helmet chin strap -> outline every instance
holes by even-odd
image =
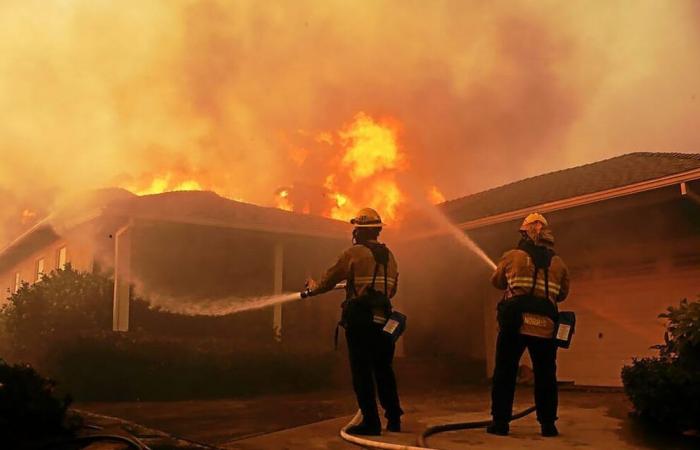
[[[529,232],[523,231],[522,230],[521,234],[523,238],[528,240],[532,242],[537,245],[539,241],[539,234],[537,235],[533,238],[531,234]]]

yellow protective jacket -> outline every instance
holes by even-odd
[[[498,289],[505,290],[505,298],[508,299],[517,296],[528,295],[532,292],[534,269],[534,264],[528,253],[520,249],[514,249],[505,253],[499,262],[496,269],[491,278],[492,284]],[[565,300],[569,292],[569,276],[567,267],[559,256],[555,255],[552,259],[548,272],[549,300],[555,303]],[[545,299],[545,288],[544,269],[538,269],[534,293],[534,297]]]
[[[356,244],[344,251],[333,266],[327,270],[312,294],[316,295],[331,290],[340,282],[347,281],[346,291],[348,301],[363,296],[371,285],[376,263],[371,250],[364,245]],[[396,261],[391,251],[387,249],[388,253],[387,273],[386,282],[387,288],[385,292],[384,266],[380,265],[377,269],[376,281],[374,287],[376,291],[385,293],[390,299],[396,294],[398,286],[398,269]],[[370,241],[369,245],[377,245],[378,241]]]

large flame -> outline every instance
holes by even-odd
[[[397,127],[388,121],[380,122],[361,112],[355,116],[354,121],[336,134],[338,134],[342,156],[334,168],[334,172],[327,176],[324,184],[334,202],[327,214],[332,218],[346,220],[352,217],[360,207],[368,206],[379,210],[386,220],[393,222],[399,221],[398,210],[403,198],[395,178],[395,172],[406,168],[405,159],[397,141]]]
[[[351,218],[361,207],[372,207],[379,211],[385,221],[395,226],[400,223],[407,198],[396,179],[410,168],[407,157],[399,141],[401,127],[398,121],[392,118],[376,119],[364,112],[358,112],[351,121],[335,131],[297,132],[307,142],[290,148],[288,157],[295,165],[311,175],[305,182],[277,188],[274,198],[274,205],[280,209],[308,214],[318,214],[345,221]],[[211,190],[228,197],[225,187],[217,184],[217,180],[208,176],[208,172],[177,165],[155,174],[146,173],[137,179],[128,180],[123,186],[140,196],[173,191]],[[444,196],[434,185],[424,194],[432,203],[444,202]]]
[[[201,191],[203,186],[194,180],[179,180],[170,173],[167,173],[163,175],[158,175],[153,178],[148,185],[141,187],[137,187],[129,186],[129,189],[137,195],[159,194],[164,192],[181,191]]]
[[[319,212],[325,216],[341,220],[349,220],[361,207],[372,207],[379,211],[385,221],[395,226],[400,223],[407,199],[398,181],[399,176],[410,169],[407,157],[399,141],[401,126],[397,120],[390,118],[376,119],[364,112],[358,112],[353,120],[335,132],[324,131],[316,133],[300,132],[303,137],[312,137],[313,143],[322,146],[318,153],[323,157],[314,159],[308,143],[290,149],[289,158],[308,172],[321,175],[325,201]],[[302,211],[308,207],[308,201],[292,187],[278,189],[276,199],[277,206],[286,210]],[[431,201],[438,203],[445,200],[436,186],[425,194]]]

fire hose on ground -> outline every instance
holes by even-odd
[[[492,424],[492,420],[486,420],[484,421],[462,422],[442,424],[431,426],[425,429],[418,437],[418,444],[422,447],[427,447],[427,438],[432,435],[444,432],[487,427]],[[512,415],[511,421],[519,419],[530,414],[536,410],[535,405]]]
[[[428,446],[427,441],[428,437],[440,433],[451,431],[482,428],[488,427],[492,422],[492,420],[448,423],[430,426],[423,430],[417,439],[417,446],[398,444],[372,440],[367,438],[347,433],[348,428],[359,423],[362,417],[361,413],[359,410],[350,422],[343,427],[340,431],[341,438],[350,443],[360,446],[368,448],[392,450],[438,450]],[[511,421],[522,418],[530,414],[536,410],[535,406],[532,406],[513,415]]]
[[[89,434],[66,439],[61,439],[47,443],[37,448],[42,449],[49,450],[57,448],[55,446],[63,446],[71,444],[90,444],[98,442],[116,442],[126,444],[132,448],[138,450],[152,450],[148,446],[136,437],[119,434],[99,433],[101,434]]]

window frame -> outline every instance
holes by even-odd
[[[63,246],[59,247],[57,251],[56,260],[56,268],[61,270],[65,268],[65,267],[68,262],[67,253],[67,246],[63,245]],[[63,256],[63,262],[61,262],[61,256]]]
[[[36,282],[42,281],[41,280],[45,274],[44,269],[45,271],[45,259],[44,257],[40,257],[36,262]]]

